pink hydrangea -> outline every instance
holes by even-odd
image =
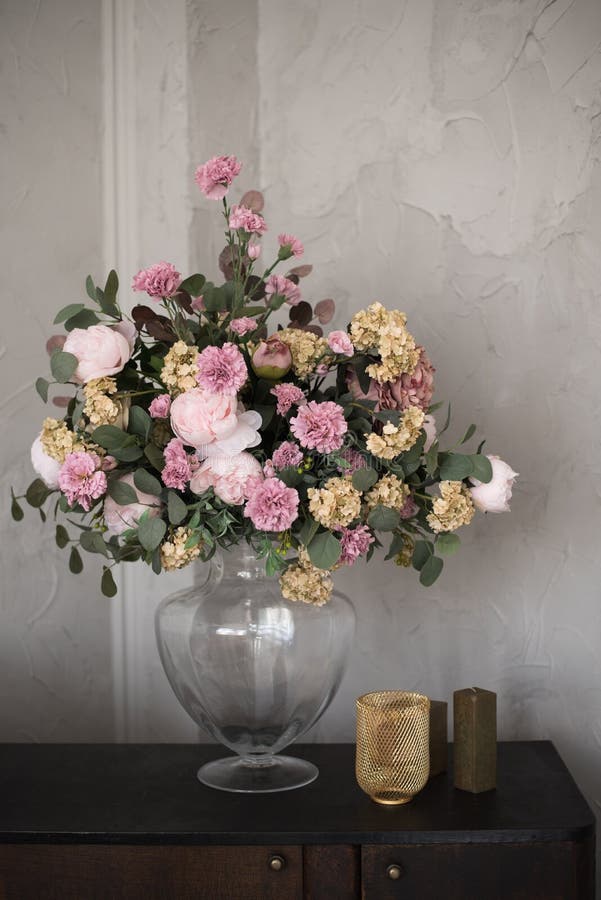
[[[267,231],[267,227],[263,218],[261,215],[244,206],[234,206],[230,212],[229,221],[229,227],[236,230],[241,229],[248,233],[253,234],[262,235]]]
[[[365,554],[375,539],[367,525],[359,525],[354,528],[342,528],[340,537],[342,548],[339,562],[343,564],[350,565],[354,564],[358,557]]]
[[[304,253],[304,247],[300,240],[294,236],[286,233],[282,233],[278,235],[278,242],[281,249],[285,255],[281,254],[279,255],[283,258],[289,258],[290,256],[301,257]]]
[[[342,474],[346,474],[351,475],[360,469],[368,467],[367,462],[363,455],[358,451],[353,448],[348,448],[340,452],[340,456],[349,464],[346,467],[338,466],[338,471]]]
[[[281,532],[289,529],[298,516],[299,496],[296,489],[287,487],[279,478],[267,478],[257,486],[245,506],[244,515],[249,518],[258,530],[270,532]]]
[[[270,393],[276,397],[277,401],[276,409],[278,414],[283,416],[287,414],[293,404],[302,404],[306,403],[306,399],[304,393],[301,388],[291,383],[284,382],[275,386],[271,389]]]
[[[150,296],[157,299],[173,296],[177,291],[182,280],[180,274],[171,263],[164,262],[160,262],[146,269],[140,270],[137,275],[133,277],[132,287],[134,291],[145,292]]]
[[[149,406],[149,413],[152,418],[167,418],[169,415],[171,404],[171,398],[169,394],[161,394],[153,399]]]
[[[255,319],[246,316],[234,319],[230,322],[230,327],[233,332],[240,336],[242,336],[249,332],[253,331],[257,327]]]
[[[330,332],[327,339],[328,345],[333,352],[339,355],[343,355],[349,357],[353,356],[354,348],[352,343],[347,333],[341,330],[337,330]]]
[[[268,299],[275,295],[284,296],[288,304],[295,307],[301,300],[301,295],[300,288],[292,280],[280,275],[273,274],[266,280],[265,294]]]
[[[68,502],[72,507],[76,502],[87,512],[91,508],[93,501],[104,495],[107,489],[107,476],[102,470],[102,461],[99,455],[93,452],[83,451],[76,451],[67,455],[58,475],[58,482],[60,489],[67,497]]]
[[[225,196],[233,180],[241,170],[241,163],[233,156],[218,156],[212,158],[196,169],[195,180],[201,191],[210,199],[220,200]]]
[[[342,407],[337,403],[330,401],[321,402],[311,401],[304,406],[299,407],[297,415],[290,420],[290,426],[294,435],[302,446],[323,453],[328,453],[338,450],[342,446],[343,438],[348,428]]]
[[[186,451],[182,442],[178,438],[173,438],[167,445],[164,451],[165,465],[161,473],[161,477],[163,482],[167,487],[183,491],[186,487],[192,476],[192,469],[189,456]]]
[[[273,452],[272,459],[272,463],[276,469],[282,469],[291,466],[298,466],[303,460],[303,454],[297,444],[291,441],[285,441]]]
[[[208,346],[199,354],[197,381],[201,388],[214,394],[229,396],[235,396],[247,379],[248,374],[244,357],[236,345],[227,341],[222,347]]]

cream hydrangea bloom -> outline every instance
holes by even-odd
[[[350,479],[346,477],[334,477],[327,480],[323,488],[309,488],[307,492],[310,501],[309,505],[310,511],[315,520],[327,528],[342,527],[347,526],[355,519],[359,517],[361,508],[361,494],[352,484]]]
[[[298,601],[320,606],[324,605],[330,599],[333,587],[332,579],[328,571],[320,569],[312,564],[305,548],[300,548],[298,561],[290,566],[286,570],[280,577],[279,581],[281,592],[285,599],[292,601]]]
[[[182,393],[197,387],[198,360],[199,354],[197,349],[188,345],[183,341],[177,341],[168,352],[165,357],[164,364],[161,374],[161,379],[173,396]]]
[[[119,401],[111,400],[111,395],[116,394],[117,386],[115,379],[111,377],[101,377],[87,382],[84,387],[84,395],[86,399],[83,409],[84,414],[88,416],[91,425],[97,427],[103,425],[111,425],[116,423],[123,409]]]
[[[177,528],[162,545],[160,553],[162,566],[166,571],[170,571],[181,568],[187,565],[200,555],[200,545],[198,544],[190,548],[186,548],[186,543],[192,533],[190,529],[182,526]]]
[[[51,418],[46,418],[43,423],[40,439],[42,447],[45,453],[57,462],[64,463],[66,456],[72,452],[86,449],[85,444],[77,434],[67,428],[66,423],[62,420]]]
[[[377,302],[353,316],[350,327],[350,336],[355,349],[375,352],[380,355],[381,361],[367,366],[366,372],[378,383],[393,381],[404,373],[412,374],[415,369],[420,354],[413,337],[406,328],[406,315],[398,310],[387,310],[381,303]]]
[[[425,418],[424,412],[419,407],[413,406],[405,410],[397,427],[391,422],[386,423],[383,427],[381,436],[374,432],[366,436],[366,447],[374,456],[389,460],[393,459],[401,453],[409,449],[416,443]]]
[[[461,481],[441,481],[439,487],[441,496],[433,500],[432,511],[427,517],[428,523],[435,533],[452,532],[461,526],[470,523],[475,513],[475,508],[468,489]]]
[[[286,328],[277,332],[277,338],[289,346],[292,357],[292,367],[295,374],[302,379],[313,372],[319,362],[329,348],[326,340],[310,332],[295,328]]]
[[[399,477],[393,474],[387,474],[381,478],[367,494],[365,498],[368,510],[380,505],[399,511],[402,510],[410,494],[410,489]]]

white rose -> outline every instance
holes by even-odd
[[[490,482],[484,483],[475,478],[470,479],[472,486],[470,490],[472,499],[476,507],[483,512],[489,512],[498,513],[510,511],[509,502],[512,496],[512,489],[514,480],[518,475],[511,467],[496,455],[488,455],[492,468],[492,478]]]
[[[33,443],[31,449],[31,459],[32,465],[35,471],[49,488],[54,489],[58,488],[58,475],[61,468],[61,463],[49,456],[44,450],[42,446],[40,436],[38,436]]]

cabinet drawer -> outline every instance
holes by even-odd
[[[259,900],[302,900],[302,848],[297,846],[278,847],[252,846],[210,847],[202,846],[44,845],[0,844],[0,900],[130,900]],[[281,857],[283,863],[272,868],[274,857]]]
[[[573,900],[593,900],[593,874],[587,862],[586,844],[564,842],[539,843],[454,844],[440,845],[427,844],[411,845],[366,845],[362,847],[362,880],[363,900],[455,900]]]

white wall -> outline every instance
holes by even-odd
[[[265,190],[271,239],[284,227],[302,237],[316,271],[304,285],[309,299],[338,298],[337,326],[343,326],[352,311],[376,298],[401,308],[437,366],[438,397],[453,403],[456,435],[474,419],[496,451],[521,472],[510,517],[480,518],[463,536],[463,546],[432,590],[421,589],[413,573],[376,566],[340,574],[339,583],[354,597],[360,621],[357,645],[341,693],[312,736],[318,740],[353,738],[353,697],[372,688],[405,687],[448,699],[453,688],[477,684],[498,691],[501,737],[552,737],[596,810],[601,805],[601,625],[599,539],[601,512],[598,364],[601,345],[600,286],[601,8],[596,0],[473,0],[354,0],[228,0],[227,4],[155,0],[115,6],[128,27],[116,37],[116,91],[135,118],[115,116],[117,173],[127,171],[134,199],[128,208],[109,213],[130,238],[125,276],[159,256],[214,272],[219,224],[210,218],[191,181],[194,165],[214,152],[234,152],[248,163],[240,184]],[[60,23],[35,22],[35,5],[12,3],[2,59],[7,132],[10,216],[3,212],[4,271],[9,273],[10,333],[2,366],[11,443],[3,453],[3,479],[24,482],[27,464],[21,459],[42,409],[27,383],[44,362],[41,347],[52,312],[67,290],[72,298],[87,270],[98,269],[98,202],[98,5],[60,1]],[[2,682],[3,737],[51,739],[108,735],[106,663],[111,642],[105,604],[90,588],[82,595],[54,560],[49,533],[5,525],[6,596],[3,602],[2,663],[12,688]],[[194,731],[177,709],[157,663],[151,628],[154,603],[166,590],[136,573],[126,581],[126,609],[117,606],[115,648],[126,623],[124,651],[116,654],[118,737],[193,739]],[[29,623],[46,570],[60,581],[60,595],[31,627]],[[81,678],[64,678],[85,664],[90,672],[85,718],[80,719]],[[61,58],[81,71],[65,90]],[[24,345],[35,334],[35,366]],[[63,35],[79,21],[76,43]],[[44,662],[55,652],[63,670]]]

